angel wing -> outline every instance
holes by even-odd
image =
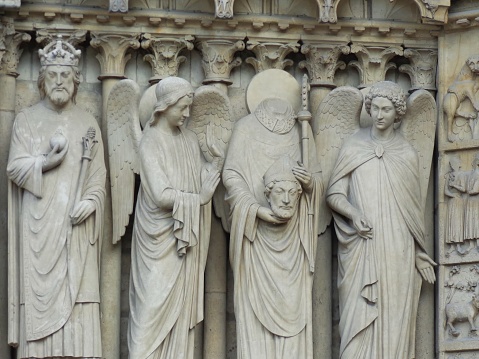
[[[208,162],[215,164],[219,171],[222,169],[229,142],[234,124],[231,113],[230,101],[227,95],[215,87],[206,85],[198,88],[195,92],[189,120],[187,127],[196,134],[202,151],[205,158]]]
[[[403,118],[399,130],[414,148],[418,152],[419,160],[420,188],[422,199],[422,209],[425,205],[430,174],[435,139],[436,121],[436,105],[434,97],[427,90],[419,90],[411,94],[407,101],[407,112]]]
[[[343,86],[335,89],[330,92],[320,104],[314,119],[313,126],[318,156],[318,160],[322,169],[322,176],[326,188],[329,180],[340,150],[343,144],[344,140],[360,129],[359,120],[363,103],[363,95],[358,89],[347,86]],[[319,233],[323,233],[331,220],[331,212],[326,203],[325,193],[320,204],[320,213],[324,214],[320,217]]]
[[[214,164],[221,173],[229,143],[234,125],[234,121],[232,117],[230,101],[228,97],[225,93],[213,86],[206,85],[198,88],[195,92],[189,120],[187,127],[196,134],[202,151],[205,158],[208,162]],[[228,204],[224,199],[225,193],[225,189],[221,182],[217,188],[213,197],[213,204],[216,216],[221,219],[223,228],[226,232],[230,232],[230,224],[228,218],[230,210]]]
[[[110,175],[112,202],[113,226],[113,243],[117,243],[124,234],[129,221],[129,217],[133,210],[134,194],[135,173],[139,173],[139,165],[138,152],[142,133],[139,121],[139,110],[140,90],[138,85],[132,80],[126,79],[120,81],[114,85],[109,95],[107,103],[107,119],[108,141]]]

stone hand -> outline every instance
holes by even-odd
[[[433,267],[437,265],[427,254],[423,252],[418,252],[420,253],[416,253],[416,267],[420,273],[423,279],[429,283],[433,284],[435,282],[436,278]]]
[[[202,186],[200,194],[200,204],[203,205],[209,202],[211,199],[220,180],[220,175],[218,170],[211,170],[206,176],[203,182],[202,181]]]
[[[257,217],[268,223],[279,224],[285,223],[290,219],[277,217],[271,209],[266,207],[260,207],[257,213]]]
[[[373,232],[372,231],[372,226],[369,221],[364,215],[360,214],[356,215],[355,214],[352,218],[353,225],[357,232],[360,237],[364,239],[372,239]]]
[[[301,184],[304,189],[308,191],[312,189],[312,176],[310,172],[305,168],[303,164],[299,163],[298,162],[298,166],[292,167],[292,171],[295,177]]]
[[[93,202],[89,200],[82,200],[76,204],[72,212],[71,216],[72,224],[75,225],[82,223],[83,221],[95,211],[95,206]]]
[[[60,145],[56,144],[52,149],[44,158],[42,169],[43,173],[50,170],[56,167],[61,164],[65,157],[69,146],[68,141],[61,151],[59,151]]]

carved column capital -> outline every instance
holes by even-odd
[[[229,19],[233,18],[233,12],[234,0],[215,0],[215,17],[221,19]]]
[[[106,78],[124,78],[124,74],[126,63],[131,59],[131,54],[127,54],[128,49],[137,49],[140,47],[139,34],[130,34],[100,33],[91,32],[92,39],[90,45],[93,47],[98,49],[98,53],[96,57],[100,63],[101,69],[101,74],[99,77],[100,81]]]
[[[286,56],[292,52],[297,53],[299,50],[300,45],[297,43],[280,43],[268,42],[248,41],[246,46],[248,50],[252,50],[257,57],[248,57],[245,62],[253,66],[257,73],[269,69],[280,69],[282,70],[287,67],[293,65],[293,61],[289,59],[285,59]]]
[[[420,89],[424,89],[432,91],[436,91],[436,74],[438,51],[434,49],[413,49],[409,48],[404,50],[404,56],[410,60],[410,64],[404,64],[399,67],[399,71],[408,74],[411,80],[411,88],[410,92]]]
[[[351,50],[347,44],[310,44],[306,43],[301,48],[301,52],[306,56],[306,60],[299,63],[300,68],[305,68],[308,72],[311,82],[311,86],[326,87],[335,88],[334,77],[337,70],[346,68],[346,64],[342,61],[338,61],[341,54],[349,54]]]
[[[337,21],[337,7],[340,0],[316,0],[319,8],[319,22],[328,23],[336,23]]]
[[[162,37],[156,36],[152,34],[144,34],[141,43],[142,48],[150,51],[151,53],[144,56],[143,59],[152,65],[153,77],[150,78],[149,82],[153,84],[169,76],[177,76],[180,64],[186,61],[186,56],[178,56],[182,50],[186,49],[191,51],[194,47],[193,43],[194,37],[192,36],[187,36],[182,38]]]
[[[27,33],[15,32],[13,19],[2,17],[0,20],[0,74],[9,75],[15,77],[19,74],[16,72],[20,57],[23,51],[20,46],[23,42],[27,42],[31,40],[31,36]]]
[[[239,57],[234,58],[235,52],[243,50],[245,47],[244,41],[218,40],[205,40],[197,42],[197,46],[202,53],[202,64],[205,74],[205,79],[203,80],[203,84],[216,83],[223,83],[229,85],[232,83],[230,76],[231,70],[235,67],[239,66],[242,62]]]
[[[70,44],[75,48],[82,42],[86,41],[86,36],[87,30],[67,31],[62,31],[46,29],[42,29],[37,31],[36,36],[36,42],[43,46],[44,46],[60,37],[66,42]]]
[[[351,44],[351,53],[355,53],[359,61],[351,61],[348,66],[356,68],[359,72],[361,80],[360,88],[371,86],[373,84],[380,81],[384,81],[386,73],[389,69],[393,69],[397,66],[389,60],[398,55],[403,55],[403,48],[399,46],[385,46],[373,45],[369,46],[361,44]]]

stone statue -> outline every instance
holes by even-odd
[[[466,191],[468,195],[467,197],[464,217],[464,239],[470,241],[469,252],[474,246],[475,242],[479,243],[479,227],[478,223],[479,211],[479,152],[474,157],[472,164],[472,168],[467,177]]]
[[[454,83],[449,87],[443,101],[443,108],[447,131],[448,141],[452,142],[458,139],[464,140],[467,132],[474,139],[479,139],[479,126],[477,126],[479,107],[479,55],[473,55],[468,58],[465,64],[456,78]],[[460,121],[456,120],[459,118],[463,120]]]
[[[76,357],[101,358],[100,306],[99,287],[99,258],[102,232],[106,174],[102,141],[98,124],[94,118],[74,104],[81,76],[77,67],[81,52],[60,39],[49,44],[39,52],[41,65],[38,83],[42,101],[34,106],[24,109],[17,115],[13,130],[7,172],[10,180],[9,187],[9,303],[10,307],[9,330],[10,344],[18,347],[18,358],[51,358]]]
[[[463,255],[469,252],[471,248],[470,248],[465,251],[462,250],[461,245],[464,241],[464,224],[465,198],[467,179],[467,173],[461,170],[461,165],[459,157],[451,157],[449,161],[450,170],[445,176],[445,188],[444,192],[447,199],[447,215],[445,225],[445,240],[451,247],[448,253],[449,254],[456,250],[458,254]]]
[[[339,265],[338,284],[340,307],[340,359],[379,358],[415,358],[415,322],[422,279],[432,284],[435,280],[434,262],[425,252],[424,208],[433,149],[435,126],[435,101],[427,91],[418,91],[409,97],[407,114],[405,94],[396,83],[384,81],[372,86],[365,100],[365,106],[373,121],[372,127],[360,129],[343,142],[333,168],[327,192],[327,201],[333,212],[338,242],[338,257]],[[323,126],[324,136],[330,136],[340,128],[346,129],[348,125],[340,122],[359,122],[358,116],[352,119],[345,118],[340,109],[348,104],[340,101],[343,88],[338,88],[326,97],[319,111],[324,121]],[[356,113],[362,108],[362,96],[357,90],[350,88],[345,91],[350,94]],[[337,124],[328,130],[328,120]],[[329,144],[338,145],[331,138]],[[336,136],[336,142],[342,140]]]
[[[261,359],[312,358],[312,285],[317,234],[318,212],[317,204],[322,190],[322,181],[316,158],[316,149],[312,140],[307,148],[310,166],[306,168],[302,163],[301,142],[301,125],[296,122],[296,115],[288,101],[277,98],[266,98],[247,116],[239,120],[235,125],[223,171],[223,181],[227,191],[226,199],[232,208],[232,218],[230,244],[230,260],[234,275],[234,301],[238,340],[238,359]],[[312,138],[312,131],[308,125],[309,138]]]
[[[134,170],[139,170],[141,182],[137,200],[133,230],[131,261],[130,292],[130,313],[128,335],[129,357],[133,359],[160,358],[193,358],[195,326],[203,319],[203,300],[204,272],[209,242],[211,219],[211,208],[210,201],[219,182],[219,170],[211,164],[204,162],[196,134],[182,126],[189,116],[193,98],[193,89],[187,81],[177,77],[168,77],[158,84],[155,91],[157,100],[150,119],[141,133],[138,115],[139,92],[138,85],[130,80],[122,80],[113,88],[108,103],[109,144],[111,153],[110,163],[112,175],[112,198],[114,191],[119,215],[128,217],[128,208],[132,203],[124,191],[133,191],[131,179]]]

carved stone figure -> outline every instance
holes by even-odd
[[[461,170],[461,164],[458,157],[451,157],[449,162],[450,170],[445,176],[445,195],[447,198],[447,214],[445,226],[445,237],[446,243],[450,244],[451,250],[449,254],[456,249],[458,253],[462,255],[468,253],[471,248],[467,249],[465,253],[461,248],[461,244],[464,243],[464,226],[465,198],[467,179],[467,173]]]
[[[190,107],[193,101],[193,89],[187,81],[177,77],[167,77],[156,86],[156,103],[142,135],[138,115],[139,89],[133,81],[123,80],[113,88],[109,99],[108,114],[111,158],[112,186],[119,212],[123,219],[128,217],[131,200],[122,190],[133,191],[131,179],[134,170],[139,170],[141,183],[136,206],[132,245],[130,288],[130,314],[128,334],[129,358],[134,359],[157,358],[193,358],[195,327],[203,318],[203,301],[204,271],[209,242],[211,215],[210,201],[219,182],[219,171],[203,160],[196,135],[182,126],[190,113]],[[121,233],[121,223],[116,223],[117,233]],[[123,166],[132,163],[131,169]]]
[[[464,225],[464,236],[466,240],[470,241],[470,248],[472,248],[474,241],[479,242],[479,226],[477,220],[479,217],[479,153],[476,154],[472,163],[472,169],[467,178],[466,190],[468,195],[466,203]]]
[[[365,100],[365,106],[373,121],[372,127],[360,129],[343,143],[330,179],[327,195],[327,202],[333,211],[336,231],[339,243],[338,250],[339,271],[338,280],[340,307],[340,358],[415,358],[415,322],[422,279],[430,283],[435,282],[434,261],[425,253],[424,208],[434,135],[434,99],[427,91],[415,92],[408,101],[409,109],[407,115],[405,94],[397,84],[384,81],[372,86]],[[330,114],[346,104],[334,102],[337,92],[325,99],[325,103],[319,112]],[[354,109],[361,109],[362,96],[354,90],[349,89],[356,101]],[[349,121],[339,113],[336,121]],[[403,117],[404,121],[400,130],[395,129]],[[323,125],[328,126],[327,120]]]
[[[247,359],[312,358],[312,284],[317,233],[318,213],[317,203],[322,192],[322,182],[317,162],[314,143],[310,142],[306,149],[310,165],[307,169],[301,162],[301,127],[295,120],[296,116],[289,102],[278,98],[267,98],[261,102],[253,112],[236,123],[231,140],[223,171],[223,181],[227,191],[226,199],[232,208],[230,259],[234,275],[234,301],[238,340],[238,358]],[[313,137],[308,125],[309,138]]]
[[[473,55],[468,58],[464,66],[456,78],[454,83],[449,87],[443,101],[443,108],[447,130],[448,139],[451,143],[458,138],[464,140],[464,132],[470,132],[473,139],[479,138],[479,126],[476,128],[479,109],[479,55]],[[469,126],[456,131],[454,131],[454,119],[458,117],[463,118],[466,122],[461,124],[457,123],[456,126],[459,127]],[[473,106],[462,110],[463,105]]]
[[[7,172],[10,180],[9,187],[9,301],[11,316],[9,322],[11,345],[18,346],[18,358],[51,358],[76,357],[101,358],[100,306],[99,285],[99,252],[101,245],[106,174],[102,142],[98,125],[95,119],[75,104],[80,75],[77,67],[80,53],[69,44],[58,39],[39,51],[41,66],[38,84],[42,99],[40,103],[22,110],[16,118],[13,130]]]

